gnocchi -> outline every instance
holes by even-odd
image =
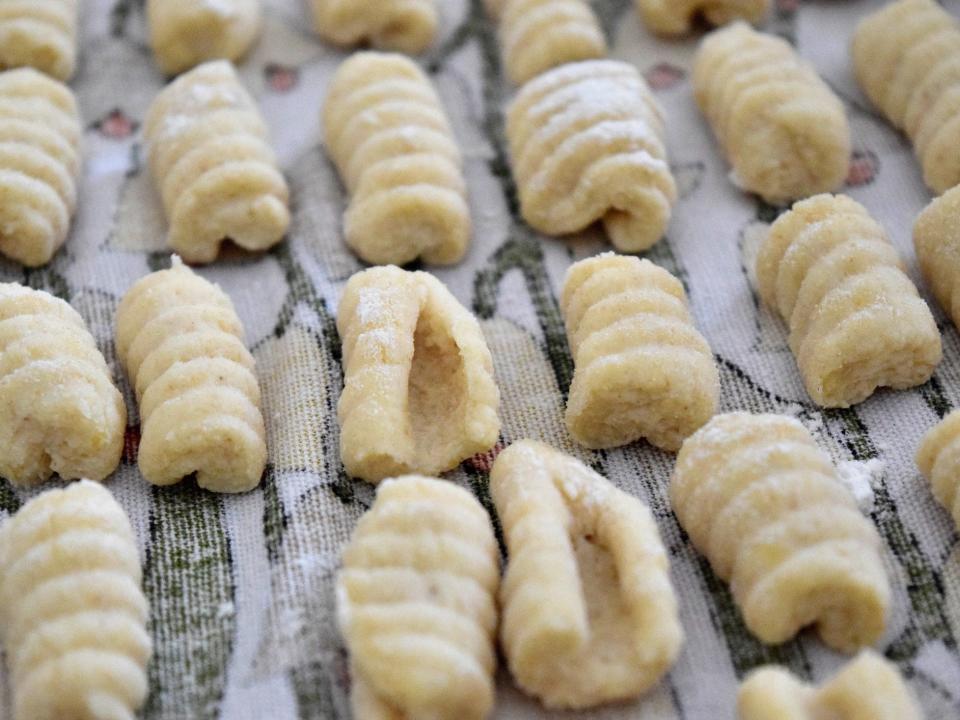
[[[77,25],[78,15],[77,0],[3,0],[0,4],[0,69],[31,67],[57,80],[65,82],[71,78],[75,71],[77,51]]]
[[[949,190],[935,199],[924,209],[915,222],[913,233],[914,246],[921,271],[939,304],[951,317],[955,325],[960,325],[960,294],[956,290],[960,281],[960,261],[957,256],[960,251],[960,228],[956,220],[960,215],[960,186]]]
[[[769,10],[770,0],[635,0],[636,6],[647,28],[656,34],[666,36],[684,35],[691,31],[695,19],[700,15],[712,25],[721,26],[739,19],[744,20],[752,24],[758,24],[763,20]]]
[[[960,528],[960,411],[953,411],[924,436],[916,457],[917,464],[922,474],[931,483],[934,496],[951,514],[956,524]]]
[[[311,0],[315,29],[322,38],[337,45],[351,46],[367,42],[375,48],[412,54],[421,53],[432,44],[438,28],[438,18],[435,0]]]

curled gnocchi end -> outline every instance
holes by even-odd
[[[960,528],[960,411],[954,411],[948,415],[925,435],[918,450],[916,461],[921,472],[930,483],[935,497],[951,514],[956,524]]]
[[[413,54],[421,53],[431,45],[436,35],[439,21],[435,0],[311,0],[315,31],[326,41],[343,46],[353,46],[366,42],[378,49]]]
[[[761,22],[766,16],[770,6],[770,0],[635,0],[635,5],[646,27],[652,32],[658,35],[670,36],[683,35],[691,32],[695,20],[700,16],[713,26],[722,26],[737,20],[743,20],[755,25]]]

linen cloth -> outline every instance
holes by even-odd
[[[287,241],[260,257],[230,252],[200,273],[224,287],[234,301],[257,360],[270,450],[268,471],[259,489],[236,498],[200,491],[192,483],[153,489],[136,471],[137,409],[114,349],[114,315],[120,297],[137,278],[169,264],[162,209],[144,161],[139,125],[163,81],[146,48],[142,0],[87,0],[82,4],[81,67],[73,82],[86,124],[86,161],[77,216],[68,242],[49,266],[34,271],[0,260],[0,280],[25,283],[65,297],[85,317],[115,373],[131,413],[125,457],[109,485],[132,519],[140,543],[155,651],[149,670],[150,698],[141,716],[149,720],[307,720],[349,717],[347,657],[335,625],[333,581],[341,548],[374,494],[372,486],[346,478],[339,460],[335,406],[343,382],[334,316],[346,279],[363,267],[344,245],[340,220],[348,198],[322,148],[318,116],[331,75],[346,53],[323,45],[313,36],[303,0],[268,0],[264,36],[239,69],[247,86],[258,97],[292,190],[293,223]],[[945,358],[932,381],[912,392],[882,392],[851,410],[820,411],[810,403],[787,345],[785,326],[758,302],[751,273],[758,240],[779,210],[739,191],[692,97],[689,76],[696,39],[660,42],[645,32],[629,0],[594,0],[615,57],[632,62],[645,74],[667,113],[668,147],[681,194],[667,236],[645,255],[684,280],[698,327],[712,344],[722,376],[722,410],[789,413],[804,422],[835,461],[883,538],[894,594],[893,611],[881,649],[902,668],[931,720],[960,719],[960,547],[957,532],[913,464],[921,434],[960,402],[960,336],[938,307],[933,308],[943,333]],[[610,249],[598,229],[564,240],[541,238],[522,223],[506,157],[501,109],[513,90],[502,79],[496,35],[478,0],[440,0],[442,37],[421,59],[436,82],[463,151],[475,228],[467,259],[453,268],[430,268],[481,321],[493,355],[502,397],[502,445],[523,437],[541,439],[590,463],[653,509],[669,554],[687,640],[671,674],[639,702],[582,713],[549,713],[515,689],[501,669],[495,718],[551,717],[659,720],[733,718],[737,681],[757,665],[778,661],[809,680],[822,681],[845,661],[808,633],[779,647],[765,647],[747,632],[727,589],[692,546],[668,507],[667,488],[674,457],[642,443],[602,453],[577,448],[566,432],[561,415],[573,368],[556,300],[565,270],[573,261]],[[843,98],[851,121],[855,150],[847,191],[885,225],[915,280],[920,281],[909,235],[914,218],[930,198],[909,145],[865,101],[853,79],[847,48],[857,19],[882,4],[874,0],[779,1],[766,28],[793,41]],[[493,453],[471,459],[446,477],[472,489],[492,512],[486,483]],[[20,491],[0,480],[0,518],[40,491]],[[0,717],[9,716],[9,691],[0,680]],[[960,15],[960,0],[950,0],[948,10]]]

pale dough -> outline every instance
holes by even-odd
[[[779,313],[790,327],[790,344],[811,399],[823,407],[848,407],[862,401],[882,386],[901,390],[927,382],[942,357],[940,334],[929,309],[902,268],[900,258],[881,227],[860,204],[845,196],[820,195],[798,203],[773,224],[759,251],[755,270],[762,299]]]
[[[672,665],[679,652],[683,636],[677,614],[677,602],[669,575],[669,562],[650,509],[572,457],[537,442],[524,439],[499,454],[490,477],[490,488],[504,532],[509,559],[501,590],[502,619],[501,640],[515,682],[550,708],[583,708],[633,698],[656,684]]]
[[[960,529],[960,411],[953,411],[937,425],[925,434],[917,453],[916,462],[921,472],[931,484],[934,496],[951,514],[956,524]]]
[[[373,506],[359,521],[343,554],[343,567],[336,580],[338,624],[350,654],[352,681],[351,701],[355,720],[481,720],[487,717],[493,705],[496,656],[494,644],[498,617],[496,594],[500,579],[499,553],[488,514],[470,492],[445,481],[417,476],[406,476],[381,483]]]
[[[917,259],[924,278],[941,306],[951,317],[955,325],[960,326],[960,243],[960,185],[931,201],[918,217],[914,225],[913,236]]]
[[[149,607],[140,587],[141,573],[138,549],[129,520],[110,492],[96,482],[82,481],[62,490],[50,490],[30,501],[0,527],[0,624],[13,694],[13,720],[134,720],[148,693],[146,668],[151,652],[151,640],[146,628]]]
[[[454,468],[465,459],[490,449],[498,439],[500,424],[498,416],[499,392],[494,380],[491,355],[477,321],[434,276],[421,272],[409,272],[390,266],[369,269],[350,278],[340,302],[337,323],[343,349],[344,389],[338,404],[341,458],[349,475],[373,482],[404,473],[436,474]]]
[[[352,198],[343,220],[347,244],[363,259],[373,264],[406,264],[420,257],[432,264],[456,264],[465,254],[471,233],[471,221],[460,157],[446,114],[428,77],[409,59],[401,55],[372,52],[355,53],[339,67],[331,83],[323,108],[325,146]]]
[[[690,33],[697,18],[702,17],[712,25],[721,26],[740,19],[755,25],[761,22],[766,16],[770,6],[770,0],[635,0],[636,7],[648,29],[655,34],[667,36],[684,35]]]
[[[241,83],[231,62],[221,60],[205,63],[184,74],[161,91],[150,106],[144,126],[153,177],[161,195],[169,224],[168,245],[189,263],[208,263],[216,259],[223,241],[229,240],[250,251],[262,251],[281,241],[289,227],[288,188],[269,142],[267,129],[256,104]]]
[[[0,70],[21,67],[32,67],[45,74],[64,82],[70,79],[75,72],[77,49],[77,25],[78,15],[77,0],[0,0]]]
[[[0,253],[27,266],[34,267],[46,264],[65,242],[76,205],[78,180],[81,167],[81,145],[82,130],[76,100],[67,86],[31,68],[21,68],[0,73]]]
[[[670,488],[671,505],[694,546],[706,556],[718,577],[728,581],[748,629],[764,643],[777,644],[790,640],[805,626],[815,626],[823,642],[835,649],[848,652],[878,641],[885,629],[891,592],[880,553],[882,541],[872,523],[862,516],[851,493],[839,480],[833,465],[800,422],[792,417],[737,412],[716,417],[686,441],[679,453]]]
[[[439,20],[436,7],[436,0],[310,0],[313,13],[315,30],[325,40],[343,46],[352,46],[367,42],[375,48],[413,54],[423,52],[432,43],[437,32]]]
[[[616,447],[643,438],[663,449],[676,451],[685,438],[701,426],[716,412],[719,390],[719,377],[710,347],[693,325],[682,284],[667,271],[645,259],[608,253],[573,264],[567,273],[560,302],[575,368],[566,411],[567,427],[578,442],[592,448]]]
[[[141,473],[154,485],[171,485],[194,473],[199,486],[220,492],[243,492],[258,486],[266,463],[265,427],[260,408],[260,390],[254,371],[254,360],[243,342],[243,328],[228,296],[218,287],[195,274],[175,257],[172,269],[152,273],[135,283],[122,299],[117,314],[117,348],[140,403],[141,435],[138,460]]]

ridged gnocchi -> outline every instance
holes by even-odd
[[[926,184],[938,194],[960,184],[960,157],[955,150],[960,140],[960,24],[934,0],[900,0],[888,4],[863,19],[854,33],[852,51],[855,73],[861,88],[892,124],[909,136],[921,165]]]
[[[648,29],[655,34],[666,36],[682,35],[691,32],[695,20],[701,16],[712,25],[722,26],[739,19],[754,24],[760,23],[769,11],[770,0],[635,0],[636,7]]]
[[[83,480],[66,488],[48,491],[25,504],[15,516],[0,526],[0,625],[13,691],[13,720],[134,720],[149,691],[145,669],[151,654],[151,639],[145,627],[149,608],[140,587],[141,573],[139,554],[131,525],[124,511],[104,486]]]
[[[934,496],[951,514],[956,524],[960,529],[960,411],[953,411],[924,436],[916,456],[916,462],[922,474],[931,484]]]
[[[154,485],[171,485],[196,472],[198,486],[221,492],[244,492],[258,486],[266,464],[265,426],[260,409],[260,389],[254,371],[255,361],[243,342],[243,327],[228,296],[219,287],[198,276],[174,257],[172,269],[155,272],[136,282],[122,299],[117,314],[117,348],[139,401],[141,428],[138,462],[143,476]]]
[[[326,147],[352,197],[343,222],[347,244],[364,260],[373,264],[406,264],[420,257],[431,264],[452,264],[462,259],[470,239],[471,222],[459,152],[441,102],[427,76],[408,57],[366,51],[354,54],[337,69],[324,105],[323,120]]]
[[[31,67],[64,83],[73,76],[76,64],[77,48],[77,21],[78,17],[77,0],[3,0],[0,4],[0,69]]]
[[[311,0],[316,32],[324,39],[337,45],[352,46],[366,42],[375,48],[412,54],[423,52],[433,42],[439,23],[435,0]]]
[[[647,249],[663,237],[678,192],[665,154],[663,114],[637,69],[622,61],[594,60],[568,64],[551,70],[525,84],[507,110],[507,131],[513,172],[519,192],[522,216],[534,229],[552,236],[578,232],[600,220],[615,247],[627,253]]]
[[[28,67],[0,73],[0,253],[32,268],[48,263],[67,238],[77,199],[77,184],[81,167],[81,146],[82,128],[74,95],[68,87]]]
[[[81,316],[65,302],[45,292],[10,283],[0,283],[0,475],[18,485],[33,485],[45,481],[54,473],[67,480],[82,478],[103,480],[117,468],[122,453],[126,426],[126,410],[122,396],[113,384],[110,370]]]
[[[499,22],[499,39],[506,73],[513,84],[520,85],[550,69],[567,63],[606,57],[607,46],[603,31],[595,14],[586,0],[508,0],[499,3],[487,1],[488,10]]]
[[[706,556],[718,577],[728,581],[748,629],[764,643],[777,644],[791,639],[804,627],[814,624],[821,639],[834,650],[849,651],[874,643],[884,632],[890,599],[889,584],[880,554],[881,542],[874,526],[861,515],[851,492],[839,481],[835,468],[798,419],[783,416],[736,413],[717,416],[683,443],[669,487],[674,511],[694,546]]]
[[[551,708],[584,708],[637,696],[658,682],[678,656],[683,635],[677,615],[677,603],[669,575],[669,562],[653,517],[646,506],[573,458],[540,443],[526,440],[512,444],[496,458],[489,485],[504,532],[509,559],[500,594],[502,608],[501,641],[512,673],[519,686]]]
[[[777,37],[755,31],[747,23],[737,22],[727,27],[713,32],[703,40],[696,55],[693,74],[693,87],[696,101],[709,122],[731,166],[735,182],[744,189],[757,194],[769,202],[778,204],[837,189],[847,177],[851,150],[850,129],[842,102],[809,64],[802,60],[787,42]]]
[[[381,483],[372,508],[361,518],[343,554],[343,567],[337,577],[337,619],[350,654],[352,681],[351,700],[355,720],[380,720],[388,718],[431,718],[437,720],[483,720],[491,710],[494,697],[493,675],[497,661],[494,645],[498,616],[496,595],[500,580],[499,553],[488,514],[468,491],[442,480],[408,475]]]
[[[821,687],[813,687],[801,681],[784,668],[776,666],[763,667],[753,671],[741,685],[738,694],[738,720],[816,720],[829,717],[833,720],[922,720],[922,713],[896,666],[871,650],[864,650]]]
[[[880,387],[906,389],[928,381],[942,356],[940,335],[930,310],[903,269],[900,259],[881,226],[871,218],[864,207],[846,196],[820,195],[798,203],[774,223],[758,252],[756,270],[761,297],[784,318],[790,329],[789,341],[810,397],[822,407],[848,407],[864,400]]]
[[[932,201],[917,218],[913,231],[914,245],[918,262],[924,278],[941,306],[951,317],[955,325],[960,326],[960,275],[960,225],[957,220],[960,216],[960,186],[949,190]]]
[[[414,472],[433,475],[453,468],[465,459],[490,449],[499,438],[499,391],[494,380],[491,356],[478,322],[434,276],[423,272],[409,272],[390,266],[369,269],[350,277],[340,303],[337,322],[343,350],[344,388],[338,404],[341,458],[348,474],[375,483],[388,477]]]
[[[237,61],[245,55],[259,35],[262,23],[261,0],[204,0],[200,2],[177,2],[169,0],[148,0],[147,13],[151,46],[154,58],[160,70],[169,75],[177,74],[204,62],[219,59]]]
[[[246,250],[262,251],[281,241],[289,227],[288,188],[269,142],[268,131],[256,105],[240,81],[232,64],[223,60],[204,63],[170,83],[152,102],[144,124],[151,169],[169,221],[168,245],[189,263],[209,263],[216,259],[223,241],[228,239]]]
[[[642,438],[665,450],[676,451],[687,437],[716,413],[719,391],[719,376],[709,344],[693,325],[682,284],[665,270],[646,260],[609,253],[575,263],[568,271],[560,300],[575,368],[566,411],[566,424],[573,438],[590,448],[614,448]]]

